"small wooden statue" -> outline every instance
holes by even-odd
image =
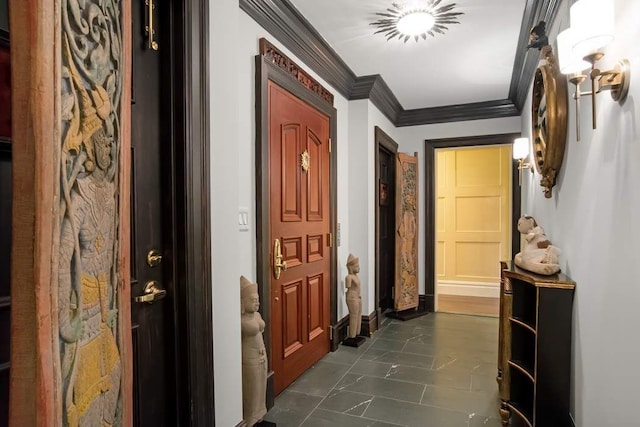
[[[257,284],[251,282],[243,276],[240,278],[241,288],[241,304],[242,308],[241,321],[242,351],[242,374],[243,418],[249,427],[260,423],[266,412],[267,356],[262,334],[265,328],[265,324],[259,312],[259,300]]]
[[[362,305],[361,292],[361,283],[357,274],[360,270],[359,263],[359,259],[352,254],[349,254],[347,261],[348,274],[345,278],[346,297],[346,301],[349,313],[349,317],[348,338],[343,341],[344,345],[355,347],[360,346],[364,341],[364,337],[360,336],[361,328]]]

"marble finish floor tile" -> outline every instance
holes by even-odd
[[[498,340],[498,319],[492,318],[440,313],[429,315],[406,321],[384,318],[380,329],[359,348],[340,346],[337,351],[327,355],[277,397],[274,405],[265,418],[281,427],[313,427],[317,426],[374,427],[402,426],[439,427],[497,427],[501,425],[498,413],[499,401],[496,381]]]

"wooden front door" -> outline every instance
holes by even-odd
[[[164,95],[171,93],[171,56],[169,30],[170,7],[166,3],[153,10],[153,19],[156,33],[154,38],[158,44],[157,51],[150,47],[148,37],[145,33],[149,11],[144,1],[133,1],[132,6],[132,110],[131,154],[131,309],[133,356],[133,410],[134,426],[177,426],[176,406],[180,397],[176,393],[176,366],[174,358],[175,344],[174,317],[176,301],[172,276],[174,257],[171,250],[171,231],[173,227],[171,219],[170,168],[171,126],[171,99]],[[158,292],[154,301],[148,302],[141,299],[151,299],[153,292]]]
[[[271,356],[273,370],[275,375],[274,383],[275,395],[279,393],[329,351],[330,297],[330,201],[329,197],[330,121],[328,117],[271,81],[268,86],[269,108],[268,112],[269,130],[270,200],[270,241],[265,243],[271,245]],[[282,255],[281,260],[286,263],[286,269],[279,274],[275,271],[280,259],[276,257],[280,251]]]

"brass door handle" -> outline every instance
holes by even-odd
[[[135,302],[143,302],[152,303],[157,300],[162,299],[166,297],[167,291],[159,288],[159,282],[154,280],[146,282],[143,294],[134,298]]]
[[[148,252],[147,257],[147,262],[150,267],[154,267],[160,264],[162,260],[162,256],[158,250],[157,249],[153,249]]]
[[[275,239],[274,244],[274,259],[273,261],[274,275],[276,279],[279,279],[282,271],[286,271],[287,267],[286,261],[283,261],[283,256],[281,251],[281,247],[279,239]]]

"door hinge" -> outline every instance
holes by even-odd
[[[395,299],[395,286],[392,286],[391,289],[392,298]]]
[[[333,139],[329,138],[328,150],[330,154],[332,150],[332,140]]]
[[[333,235],[332,233],[328,233],[328,245],[329,247],[333,247]]]

